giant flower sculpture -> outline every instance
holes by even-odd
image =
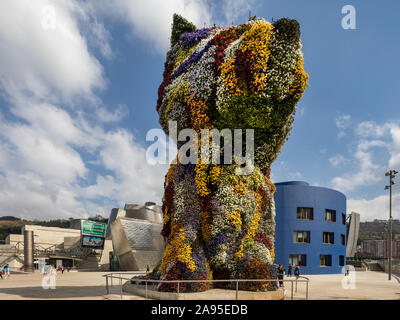
[[[241,25],[229,27],[214,27],[199,29],[180,16],[174,15],[170,50],[167,54],[163,79],[158,91],[157,109],[160,123],[164,131],[169,135],[169,121],[176,121],[178,131],[190,127],[200,134],[201,129],[254,129],[254,169],[249,175],[237,175],[238,164],[212,163],[172,164],[166,176],[162,210],[164,223],[162,233],[167,241],[159,270],[163,280],[230,279],[270,279],[273,275],[275,215],[273,196],[275,188],[269,178],[271,165],[278,155],[291,129],[297,103],[301,98],[308,82],[308,77],[303,68],[303,58],[299,24],[295,20],[281,19],[272,24],[260,18],[254,18]],[[180,284],[180,290],[189,292],[206,290],[208,286],[203,282]],[[242,283],[242,289],[255,290],[272,290],[271,283]],[[167,291],[176,290],[176,284],[162,284],[158,290]]]

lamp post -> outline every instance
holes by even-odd
[[[389,265],[388,280],[391,280],[392,266],[392,187],[395,183],[393,180],[398,172],[398,171],[394,170],[390,170],[390,171],[385,173],[385,176],[389,176],[389,185],[385,185],[385,190],[389,189],[390,191],[390,201],[389,210],[390,214],[389,219],[389,248],[388,257]]]

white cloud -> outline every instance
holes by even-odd
[[[119,105],[116,109],[111,112],[104,107],[101,107],[97,108],[95,116],[101,122],[118,122],[122,120],[128,114],[128,110],[126,106],[122,105]]]
[[[347,212],[349,213],[353,211],[359,213],[362,221],[370,221],[376,219],[389,219],[389,194],[388,193],[376,197],[372,199],[347,199]],[[392,197],[392,215],[395,220],[400,218],[400,193],[394,193]]]
[[[400,169],[400,125],[392,122],[388,122],[381,125],[377,124],[373,121],[366,121],[360,123],[356,128],[354,132],[359,139],[353,162],[358,163],[358,168],[356,172],[347,173],[339,177],[335,177],[332,181],[334,187],[344,192],[355,192],[358,187],[377,185],[378,190],[382,190],[380,195],[369,199],[364,195],[360,197],[350,197],[347,202],[348,208],[348,212],[354,211],[360,213],[362,221],[377,219],[388,219],[389,203],[388,192],[383,190],[386,181],[384,174],[388,169]],[[396,190],[396,184],[393,191],[393,214],[394,218],[399,218],[400,212],[400,195]],[[374,156],[378,148],[383,149],[389,156],[389,160]]]
[[[301,172],[297,171],[296,172],[292,172],[288,174],[288,178],[291,179],[298,179],[302,177],[302,176]]]
[[[107,132],[97,126],[91,126],[82,118],[73,118],[65,111],[53,105],[24,104],[14,108],[21,111],[19,117],[23,122],[11,122],[4,119],[0,119],[0,194],[0,214],[8,215],[13,214],[30,218],[71,217],[87,216],[97,213],[109,214],[110,207],[106,208],[96,201],[101,198],[109,206],[117,204],[122,205],[126,202],[143,203],[148,200],[160,203],[162,197],[164,176],[169,166],[151,166],[146,161],[144,147],[134,140],[134,136],[126,130],[120,129]],[[92,152],[93,161],[85,160],[83,155],[77,150],[83,146],[86,152]],[[95,182],[87,185],[89,175],[95,176]],[[85,181],[85,186],[80,185],[79,181]],[[95,163],[96,169],[88,168]],[[106,172],[101,174],[96,168]]]
[[[362,122],[357,126],[356,130],[356,134],[364,138],[379,138],[383,136],[387,131],[390,128],[391,124],[387,123],[381,126],[377,125],[374,121],[364,121],[366,122]]]
[[[211,22],[211,13],[206,1],[196,0],[171,0],[167,1],[163,0],[131,1],[121,0],[104,0],[92,2],[92,9],[103,15],[112,16],[123,20],[131,25],[133,34],[155,45],[157,49],[163,52],[169,48],[169,41],[171,30],[172,18],[174,13],[180,14],[200,28],[204,27],[204,25],[209,26]]]
[[[339,154],[338,154],[330,158],[329,159],[329,160],[332,166],[336,167],[341,164],[343,164],[347,162],[347,160],[343,155]]]
[[[355,152],[354,156],[355,160],[358,164],[359,168],[358,172],[354,173],[347,173],[340,177],[335,177],[332,181],[334,188],[335,188],[344,192],[351,191],[360,186],[367,186],[372,185],[382,180],[382,172],[385,168],[381,164],[377,164],[372,161],[373,152],[371,149],[379,147],[387,147],[387,144],[382,141],[377,140],[371,141],[367,141],[363,140],[358,143],[356,154]]]
[[[350,126],[351,122],[351,116],[349,115],[339,115],[335,120],[336,127],[339,129],[338,136],[340,138],[344,137],[346,134],[345,130]]]
[[[219,6],[223,8],[221,10],[224,14],[225,21],[229,24],[236,21],[238,18],[244,16],[244,17],[248,17],[248,13],[255,7],[257,1],[255,0],[250,0],[252,1],[246,0],[223,0],[221,5],[220,3]],[[252,14],[253,15],[255,15],[254,10]]]
[[[14,0],[0,2],[0,92],[6,103],[0,106],[0,215],[14,215],[28,218],[83,217],[100,213],[106,216],[113,205],[131,201],[141,203],[150,200],[160,203],[163,190],[163,181],[167,168],[162,166],[155,167],[147,164],[144,149],[126,129],[103,130],[103,122],[118,122],[127,114],[127,108],[121,105],[113,112],[108,111],[97,96],[95,90],[106,86],[102,67],[90,50],[97,50],[100,55],[110,58],[112,54],[109,42],[111,36],[95,16],[90,6],[83,2],[62,0],[57,1],[39,0],[33,2],[25,0]],[[85,105],[92,102],[92,109],[79,108],[77,101]]]
[[[93,90],[97,88],[105,88],[105,82],[102,67],[96,58],[89,53],[86,40],[82,36],[78,27],[77,14],[82,15],[82,9],[76,1],[64,0],[53,1],[49,0],[2,0],[0,4],[0,85],[11,98],[17,93],[24,92],[39,98],[54,102],[58,100],[60,96],[65,100],[72,100],[76,94],[83,95],[93,98]]]
[[[391,157],[389,161],[389,168],[392,169],[397,169],[399,172],[400,166],[400,126],[392,125],[391,124],[390,132],[392,139],[392,144],[389,149],[390,155],[391,153]]]

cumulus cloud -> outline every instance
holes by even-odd
[[[164,52],[168,50],[170,44],[169,39],[171,30],[172,18],[174,13],[180,14],[193,23],[199,28],[208,27],[214,23],[226,25],[230,25],[234,22],[241,18],[244,20],[248,18],[248,14],[257,4],[259,0],[222,0],[217,2],[208,0],[157,0],[137,1],[115,0],[98,0],[100,1],[86,3],[90,10],[98,13],[103,16],[116,18],[129,24],[134,35],[139,37],[153,45],[160,52]]]
[[[19,106],[21,113],[15,113],[22,121],[14,121],[0,120],[0,188],[0,213],[27,217],[32,218],[36,217],[47,218],[54,217],[87,216],[94,213],[108,214],[105,204],[110,206],[126,202],[143,203],[147,201],[160,202],[162,196],[164,176],[168,166],[152,166],[147,163],[145,157],[145,148],[139,144],[131,133],[123,129],[118,129],[107,132],[97,126],[91,126],[81,117],[72,118],[70,114],[56,106],[47,104],[24,104],[25,108]],[[79,148],[92,153],[91,162],[86,160]],[[88,183],[90,176],[95,176],[95,181]]]
[[[360,186],[365,186],[372,185],[382,180],[382,176],[381,174],[384,169],[384,165],[375,163],[372,159],[373,155],[373,149],[380,147],[387,147],[387,144],[385,142],[377,140],[371,141],[363,141],[365,140],[359,142],[357,149],[354,155],[355,160],[358,164],[359,167],[357,172],[346,173],[342,176],[338,177],[335,177],[332,181],[334,188],[335,188],[344,192],[351,191]]]
[[[102,66],[96,58],[90,54],[86,40],[80,32],[76,15],[82,12],[76,1],[62,0],[57,1],[45,0],[30,1],[26,0],[6,0],[0,2],[0,84],[5,93],[12,97],[17,92],[25,92],[36,97],[55,102],[61,99],[70,100],[77,94],[94,98],[93,90],[105,87],[105,83]]]
[[[389,219],[389,197],[388,193],[369,199],[347,199],[347,209],[348,213],[353,212],[360,213],[360,219],[363,221],[370,221],[376,219]],[[395,218],[400,216],[400,193],[394,193],[392,197],[392,214]]]
[[[341,176],[332,179],[332,186],[344,192],[349,192],[351,195],[347,202],[348,208],[348,212],[354,211],[360,213],[362,221],[377,219],[387,219],[389,210],[389,202],[388,193],[383,190],[385,183],[385,178],[384,174],[388,169],[400,169],[400,125],[394,122],[390,122],[379,124],[373,121],[364,121],[357,125],[354,131],[357,142],[356,152],[346,160],[351,161],[357,165],[356,169]],[[382,190],[380,195],[370,198],[364,196],[355,197],[354,195],[359,187],[372,186],[376,184]],[[398,193],[395,185],[393,192],[393,215],[400,214],[399,208],[400,202],[400,194]],[[374,156],[379,149],[388,154],[388,159]],[[342,157],[333,157],[330,160],[333,165],[342,162]]]
[[[104,16],[109,16],[120,19],[129,24],[134,35],[150,42],[154,47],[163,52],[167,50],[169,46],[169,39],[171,30],[172,18],[174,13],[180,14],[199,27],[209,26],[211,22],[211,13],[206,1],[196,0],[171,0],[167,1],[163,0],[131,1],[121,0],[101,0],[88,4],[93,10]]]
[[[329,160],[332,166],[336,167],[347,162],[347,160],[343,155],[339,154],[338,154],[334,156],[329,158]]]
[[[383,136],[387,131],[390,127],[391,125],[390,123],[386,123],[382,125],[378,125],[373,121],[364,121],[359,124],[356,128],[356,134],[364,138],[379,138]]]
[[[123,104],[111,113],[96,95],[96,89],[105,89],[107,81],[100,63],[93,52],[108,58],[113,57],[109,41],[111,36],[97,17],[91,7],[84,2],[61,0],[57,1],[43,0],[32,1],[22,0],[12,0],[0,2],[0,92],[4,102],[0,102],[0,215],[14,215],[28,218],[85,217],[99,213],[107,216],[111,207],[129,202],[142,203],[148,200],[160,203],[166,166],[151,166],[146,162],[144,148],[127,129],[115,127],[107,131],[102,127],[105,122],[116,123],[126,115],[127,109]],[[85,109],[87,102],[92,105],[90,110]]]
[[[336,127],[339,129],[338,136],[340,138],[344,137],[346,134],[346,129],[350,126],[351,122],[351,116],[349,115],[339,115],[335,120]]]
[[[237,19],[244,16],[244,17],[248,17],[249,11],[251,11],[256,5],[257,1],[253,0],[233,0],[235,1],[229,0],[223,0],[221,5],[219,2],[219,4],[223,9],[224,17],[226,22],[230,24],[231,23],[237,21]],[[253,10],[253,14],[254,16],[254,12]]]

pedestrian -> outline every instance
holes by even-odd
[[[3,275],[3,270],[1,266],[0,267],[0,276],[2,280],[4,280]]]
[[[63,275],[64,269],[64,268],[61,264],[61,271]]]
[[[282,281],[284,277],[284,269],[282,264],[279,264],[278,271],[278,279],[280,280],[279,282],[279,286],[282,287],[283,285],[283,281]]]
[[[288,273],[287,273],[290,278],[292,274],[292,266],[293,265],[289,264],[288,269]]]
[[[10,273],[9,266],[7,263],[3,268],[4,278],[9,278]]]
[[[298,277],[300,273],[299,270],[299,266],[297,265],[295,265],[294,272],[294,276],[297,277]]]

